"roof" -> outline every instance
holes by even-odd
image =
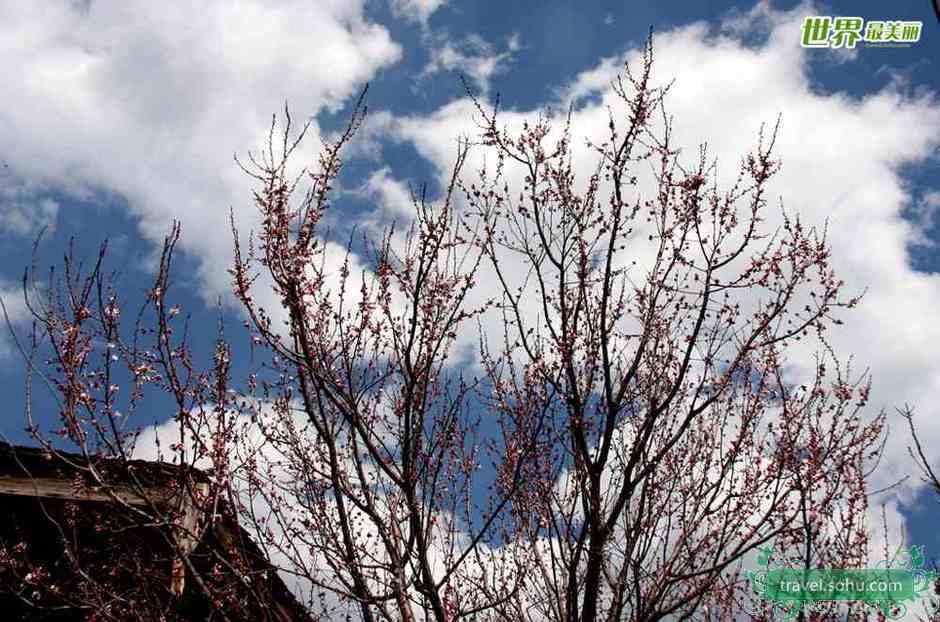
[[[218,504],[212,517],[196,508],[210,481],[207,474],[197,469],[160,462],[85,457],[79,454],[0,444],[0,610],[16,619],[45,620],[159,620],[269,620],[281,622],[312,620],[258,546],[225,503]],[[89,476],[92,468],[99,478]]]

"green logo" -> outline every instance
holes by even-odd
[[[772,547],[761,548],[757,561],[764,569],[747,573],[752,588],[762,599],[773,602],[775,616],[786,621],[796,617],[801,610],[819,609],[822,602],[853,602],[877,609],[888,618],[897,619],[907,614],[907,608],[903,601],[913,601],[929,595],[938,574],[924,569],[923,546],[900,550],[894,560],[882,562],[874,569],[801,569],[784,567],[779,563],[771,563]]]
[[[919,42],[922,29],[922,21],[894,21],[870,20],[866,22],[862,17],[850,17],[810,16],[804,18],[802,26],[801,46],[809,48],[841,48],[854,49],[859,42],[863,42],[869,47],[909,47],[911,43]]]

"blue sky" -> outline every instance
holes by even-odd
[[[101,239],[112,240],[112,261],[129,296],[141,296],[153,265],[153,253],[174,218],[183,222],[182,254],[177,262],[175,299],[193,315],[196,348],[209,356],[219,296],[237,351],[244,353],[238,312],[227,293],[230,242],[226,221],[230,206],[246,232],[254,219],[247,183],[231,158],[261,145],[271,116],[288,102],[296,115],[314,119],[313,132],[325,136],[341,127],[359,90],[369,81],[370,117],[350,160],[330,219],[338,240],[355,224],[404,212],[407,185],[427,182],[433,188],[447,175],[458,134],[474,131],[459,76],[464,75],[482,97],[498,95],[511,120],[575,102],[575,133],[591,134],[616,69],[635,54],[651,27],[656,34],[657,79],[677,81],[667,105],[675,115],[680,139],[691,151],[704,139],[730,168],[754,141],[761,123],[783,117],[779,152],[785,168],[773,189],[788,207],[817,224],[829,217],[835,261],[850,290],[870,292],[833,342],[874,375],[873,409],[913,404],[933,460],[940,463],[940,370],[934,352],[940,331],[934,320],[940,297],[940,153],[940,27],[928,1],[831,3],[641,2],[370,0],[204,2],[199,10],[184,10],[181,3],[79,1],[29,2],[0,1],[0,145],[0,292],[18,329],[26,326],[17,286],[39,229],[48,227],[39,255],[40,267],[58,261],[69,238],[75,237],[77,255],[90,258]],[[869,20],[923,21],[922,40],[906,48],[801,49],[799,23],[805,15],[853,15]],[[0,431],[13,442],[23,442],[23,366],[10,338],[0,337],[0,390],[5,402]],[[885,501],[909,520],[910,538],[940,557],[936,504],[910,481]],[[891,483],[911,470],[903,422],[894,416],[879,483]],[[137,414],[139,425],[163,422],[163,404],[153,400]],[[42,392],[34,398],[40,417],[53,422],[54,405]],[[235,376],[249,371],[245,356],[236,357]]]

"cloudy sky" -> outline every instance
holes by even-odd
[[[153,253],[174,219],[183,223],[175,299],[194,314],[196,348],[214,337],[218,297],[231,327],[241,324],[228,292],[231,242],[226,223],[230,208],[244,232],[256,225],[249,184],[231,157],[261,147],[272,115],[288,104],[296,117],[312,120],[313,139],[339,130],[366,81],[370,116],[351,157],[329,219],[338,240],[347,238],[351,226],[404,212],[409,184],[429,183],[433,191],[450,170],[458,136],[476,132],[460,75],[484,97],[500,96],[503,109],[520,118],[574,103],[574,135],[593,135],[607,123],[602,107],[623,61],[635,56],[651,26],[655,30],[656,81],[676,81],[666,105],[675,117],[677,138],[693,155],[702,141],[730,170],[755,142],[760,125],[782,119],[777,152],[784,165],[772,188],[789,210],[818,225],[828,220],[835,265],[850,291],[868,293],[832,338],[836,349],[873,375],[872,412],[912,404],[934,464],[940,464],[940,369],[934,353],[940,334],[935,318],[940,304],[940,26],[928,0],[897,2],[792,3],[521,0],[510,2],[439,0],[206,0],[198,3],[88,0],[0,1],[0,292],[13,323],[22,329],[26,317],[17,288],[39,230],[48,231],[38,254],[41,267],[56,262],[72,236],[79,256],[91,257],[100,240],[111,239],[113,264],[129,294],[141,294],[153,264]],[[846,15],[872,20],[923,21],[921,40],[906,47],[858,46],[854,51],[801,48],[800,25],[805,15]],[[9,336],[0,337],[1,434],[23,443],[23,364]],[[935,520],[938,505],[911,479],[889,499],[914,542],[928,545],[928,554],[940,556]],[[887,453],[876,481],[892,483],[912,471],[903,421],[891,415]],[[139,413],[141,425],[164,421],[159,405],[148,405]],[[37,394],[36,405],[52,419],[51,401]]]

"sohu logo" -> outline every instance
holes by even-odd
[[[855,48],[860,41],[871,47],[906,47],[920,40],[923,23],[919,21],[883,20],[870,20],[866,22],[862,17],[850,17],[810,16],[803,19],[801,46],[811,48]],[[940,0],[933,0],[936,4]]]

